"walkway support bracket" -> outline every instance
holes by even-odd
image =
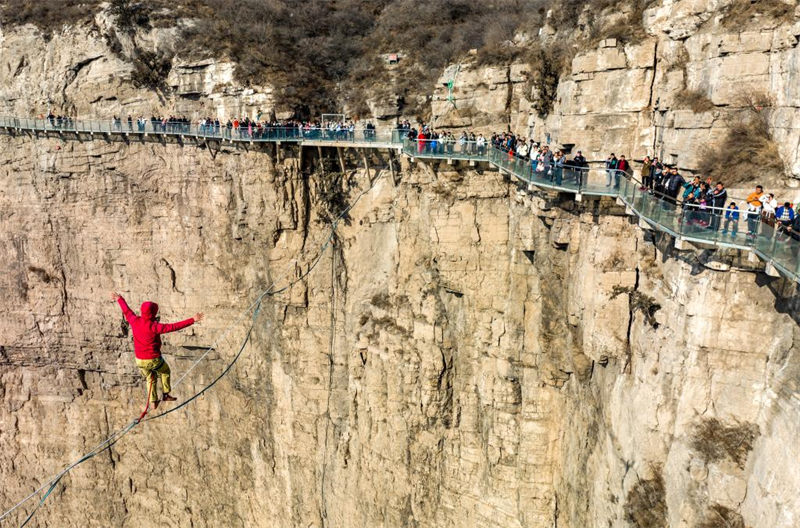
[[[771,261],[766,263],[765,268],[764,270],[767,275],[771,277],[778,277],[782,276],[780,274],[772,262]]]

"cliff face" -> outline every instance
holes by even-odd
[[[342,192],[331,186],[333,153],[323,163],[307,148],[302,162],[296,153],[222,151],[214,157],[206,150],[176,145],[61,142],[2,137],[3,241],[2,456],[3,504],[9,504],[139,412],[144,386],[132,363],[129,336],[107,291],[117,287],[134,303],[153,298],[162,305],[164,320],[205,309],[209,322],[168,338],[167,354],[177,378],[224,327],[235,329],[176,391],[183,399],[220,373],[245,331],[235,317],[265,285],[298,276],[312,262],[328,233],[323,218],[381,176],[338,228],[335,246],[306,279],[268,302],[258,319],[253,341],[235,368],[216,388],[181,412],[138,428],[110,451],[76,469],[38,515],[42,525],[76,526],[91,518],[108,525],[170,525],[476,526],[692,526],[720,512],[754,526],[792,526],[795,513],[797,405],[794,393],[796,323],[787,315],[782,282],[764,284],[750,272],[704,270],[691,252],[662,251],[611,202],[574,203],[559,196],[529,196],[494,172],[421,164],[398,167],[396,185],[382,160],[372,159],[370,171],[349,169]]]
[[[149,298],[160,303],[164,321],[206,311],[205,323],[167,338],[165,349],[176,380],[225,330],[231,330],[175,390],[182,400],[212,381],[234,356],[250,322],[239,314],[269,284],[285,285],[309,271],[329,233],[328,221],[367,188],[310,276],[267,301],[254,324],[253,339],[229,375],[186,409],[136,428],[111,450],[72,471],[36,516],[41,526],[220,526],[676,526],[793,527],[800,508],[798,502],[797,297],[795,286],[752,272],[744,255],[674,250],[670,240],[641,230],[612,202],[527,192],[488,168],[398,160],[390,171],[388,152],[369,154],[367,171],[358,152],[348,151],[341,163],[335,151],[268,146],[216,151],[175,144],[80,142],[0,136],[0,481],[0,505],[8,507],[141,411],[145,386],[133,364],[130,336],[107,292],[118,288],[134,306]],[[692,168],[704,141],[723,136],[737,105],[742,69],[754,90],[768,90],[777,97],[771,125],[785,159],[796,166],[796,25],[762,20],[743,32],[708,14],[714,6],[680,0],[645,11],[650,35],[635,44],[607,40],[575,57],[549,118],[530,117],[535,96],[527,64],[478,68],[465,61],[455,78],[455,109],[440,88],[433,106],[436,126],[533,128],[533,137],[575,144],[593,158],[610,149],[637,156],[654,151]],[[170,48],[175,35],[164,29],[109,43],[109,22],[99,15],[92,28],[67,28],[48,42],[30,28],[0,30],[0,111],[5,114],[76,113],[82,117],[120,114],[255,115],[274,111],[270,87],[238,87],[225,60],[174,63],[164,92],[134,86],[133,50]],[[697,113],[679,107],[684,90],[704,92],[714,107]],[[728,272],[711,271],[710,259],[722,259]]]
[[[542,68],[559,68],[558,64],[546,64],[548,60],[536,60],[504,67],[480,67],[470,58],[444,72],[431,104],[435,122],[448,126],[475,126],[491,132],[506,125],[518,133],[544,142],[548,136],[556,144],[573,144],[591,159],[605,159],[609,152],[622,152],[637,159],[654,154],[685,169],[697,170],[705,149],[720,144],[738,113],[754,95],[764,95],[773,108],[767,120],[789,174],[800,177],[800,129],[797,125],[800,92],[797,87],[800,27],[800,13],[796,9],[778,19],[765,14],[778,1],[752,5],[754,17],[737,20],[729,10],[743,2],[724,0],[713,3],[678,0],[658,2],[643,13],[644,37],[626,41],[615,38],[604,39],[577,53],[560,79],[553,108],[547,116],[538,115],[534,105],[543,95],[531,81]],[[637,29],[618,21],[618,34],[628,37]],[[447,101],[446,82],[455,78],[453,102]],[[559,39],[545,30],[541,39]],[[606,13],[609,25],[614,23],[613,14]],[[764,174],[766,178],[777,179],[781,174]]]
[[[687,170],[697,170],[708,151],[720,145],[745,108],[755,100],[771,106],[766,119],[777,151],[764,154],[781,157],[787,171],[763,170],[762,180],[772,189],[785,184],[793,188],[800,171],[800,129],[797,125],[800,10],[784,8],[781,0],[752,5],[743,16],[741,0],[720,0],[712,3],[689,0],[661,0],[646,9],[632,22],[614,9],[592,14],[593,25],[581,18],[578,29],[568,30],[546,24],[538,36],[520,35],[515,45],[520,50],[541,44],[552,47],[583,38],[579,51],[566,54],[572,59],[562,73],[559,57],[547,55],[505,66],[479,65],[477,56],[469,55],[445,70],[431,92],[431,120],[436,127],[469,128],[489,132],[510,128],[519,134],[555,144],[573,145],[591,159],[602,160],[612,151],[638,159],[652,153]],[[177,54],[169,63],[168,73],[156,87],[142,86],[141,60],[147,54],[173,56],[179,47],[179,29],[192,21],[181,20],[178,27],[121,32],[107,11],[101,11],[90,24],[64,28],[49,39],[32,26],[0,28],[0,42],[5,52],[0,60],[0,113],[21,116],[46,115],[48,111],[104,120],[113,115],[185,115],[192,119],[210,116],[226,119],[236,116],[289,118],[274,97],[274,86],[244,85],[234,78],[235,64],[223,57],[196,61]],[[548,115],[536,111],[545,95],[534,80],[544,69],[557,71],[557,89]],[[373,105],[376,117],[387,118],[380,126],[390,127],[403,110],[392,105]],[[619,38],[587,38],[588,26],[614,28]],[[375,86],[376,98],[388,91],[387,86]],[[453,80],[453,93],[445,86]],[[795,176],[786,183],[781,177]]]
[[[203,60],[192,60],[176,57],[170,61],[167,75],[159,82],[158,76],[152,79],[155,85],[141,84],[147,80],[147,70],[142,64],[143,57],[169,55],[175,52],[179,28],[157,28],[129,33],[116,30],[113,18],[101,11],[92,23],[65,27],[58,33],[48,38],[38,29],[31,26],[0,28],[0,44],[4,52],[0,62],[0,114],[33,117],[52,113],[75,116],[82,119],[109,119],[113,116],[186,116],[192,119],[209,116],[224,118],[268,116],[276,111],[270,86],[243,86],[234,80],[234,64],[223,57]]]

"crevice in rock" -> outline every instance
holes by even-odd
[[[66,110],[68,98],[66,92],[70,85],[74,82],[78,75],[86,66],[103,57],[102,55],[93,57],[89,57],[80,61],[73,66],[66,72],[65,81],[61,89],[64,106],[64,110]]]
[[[183,292],[177,289],[176,284],[176,273],[170,263],[165,259],[161,257],[161,262],[166,266],[170,274],[171,285],[172,291],[183,294]]]
[[[632,357],[631,332],[635,314],[634,304],[630,302],[630,296],[638,290],[640,279],[640,271],[638,265],[635,269],[635,281],[631,293],[629,294],[628,313],[628,318],[625,343],[625,362],[623,366],[623,373],[630,374],[632,370]]]
[[[22,56],[12,76],[12,77],[16,77],[19,76],[22,71],[27,64],[26,57]]]
[[[511,107],[513,99],[513,90],[514,86],[511,79],[511,67],[509,66],[506,70],[506,83],[507,89],[505,105],[504,110],[504,114],[506,118],[507,123],[510,130],[511,122]]]
[[[653,65],[653,72],[650,84],[649,91],[648,108],[652,108],[654,112],[653,115],[655,115],[655,110],[653,107],[653,101],[655,81],[657,72],[658,58],[658,42],[657,40],[654,46]]]
[[[302,183],[301,193],[302,191],[302,240],[301,249],[305,249],[306,243],[308,238],[310,221],[311,209],[309,177],[300,166],[300,179]]]

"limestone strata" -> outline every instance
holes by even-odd
[[[792,21],[775,21],[762,16],[742,27],[725,25],[717,14],[732,2],[725,0],[712,4],[690,0],[664,1],[645,11],[642,22],[648,35],[638,42],[625,43],[608,38],[574,56],[567,75],[562,75],[554,108],[546,119],[536,114],[532,104],[540,96],[531,82],[531,70],[541,65],[521,63],[505,67],[479,67],[469,58],[460,65],[454,89],[455,105],[447,101],[447,90],[441,86],[454,77],[455,66],[443,72],[431,106],[436,124],[478,127],[488,132],[509,126],[518,133],[544,142],[548,135],[553,143],[577,145],[589,159],[604,160],[611,150],[638,158],[654,153],[686,169],[695,169],[706,145],[712,145],[725,135],[729,120],[748,94],[766,93],[774,99],[775,110],[770,115],[771,129],[791,174],[800,177],[800,161],[798,115],[798,38],[800,34],[800,12],[796,12]],[[687,92],[707,99],[712,109],[696,113],[686,104]],[[608,20],[600,17],[597,24]],[[777,179],[780,175],[764,175]]]
[[[205,309],[208,322],[168,338],[167,354],[177,376],[222,329],[235,325],[231,334],[176,392],[182,399],[214,377],[231,357],[246,328],[233,321],[262,287],[298,276],[312,262],[328,233],[323,219],[380,176],[337,231],[335,250],[326,254],[308,278],[268,302],[257,321],[253,342],[228,378],[185,410],[140,428],[107,452],[75,470],[39,514],[40,525],[79,526],[91,519],[103,525],[248,526],[589,526],[622,525],[651,508],[641,502],[643,482],[649,483],[662,526],[693,526],[717,505],[743,517],[748,526],[792,526],[795,513],[797,406],[794,390],[796,324],[787,313],[781,282],[759,287],[753,272],[702,270],[690,252],[675,254],[664,240],[655,245],[612,202],[575,203],[565,197],[527,194],[494,171],[422,163],[397,167],[397,184],[377,157],[368,175],[361,169],[347,172],[343,196],[331,182],[336,156],[320,162],[313,150],[273,152],[209,150],[174,145],[52,141],[2,137],[0,216],[3,252],[0,471],[4,506],[139,412],[145,389],[132,363],[130,337],[106,291],[118,288],[135,304],[149,297],[161,303],[165,320]],[[754,440],[733,455],[698,441],[702,425],[756,428]],[[657,302],[656,327],[643,321],[642,308]]]
[[[0,46],[3,52],[0,62],[0,114],[26,117],[44,116],[49,112],[86,118],[109,119],[113,116],[159,116],[178,115],[196,119],[208,116],[224,119],[243,116],[267,118],[276,111],[271,86],[241,86],[234,78],[235,64],[223,57],[200,59],[177,56],[171,60],[169,73],[160,89],[137,85],[136,59],[142,51],[168,56],[174,55],[179,28],[160,28],[128,34],[115,29],[114,23],[105,12],[99,12],[92,24],[66,27],[52,38],[46,38],[35,27],[0,28]]]

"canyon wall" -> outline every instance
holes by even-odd
[[[532,81],[545,66],[544,59],[515,63],[509,66],[481,66],[474,55],[444,72],[433,95],[432,108],[434,122],[442,126],[469,127],[491,132],[509,128],[521,135],[557,145],[573,145],[591,160],[605,160],[610,151],[638,159],[654,154],[687,170],[696,170],[705,148],[717,146],[740,111],[753,96],[765,95],[774,107],[768,118],[770,130],[778,144],[789,175],[800,176],[800,128],[797,124],[800,95],[797,88],[800,27],[800,7],[786,20],[760,16],[737,25],[721,13],[735,1],[698,2],[691,0],[665,0],[644,11],[641,22],[645,33],[634,38],[637,28],[623,19],[618,22],[620,38],[605,38],[574,54],[566,73],[561,75],[552,109],[547,116],[538,115],[534,104],[543,96]],[[538,37],[556,47],[564,36],[555,34],[556,28],[548,28]],[[762,174],[762,178],[778,185],[783,174]],[[453,101],[449,101],[446,82],[454,79]],[[518,47],[535,45],[535,38],[517,42]]]
[[[359,153],[271,146],[216,150],[152,142],[67,141],[0,136],[0,506],[5,509],[139,413],[145,386],[132,361],[130,333],[107,293],[118,288],[134,306],[149,298],[160,303],[164,321],[205,311],[205,322],[166,338],[166,355],[178,380],[218,337],[218,346],[174,390],[182,400],[212,381],[234,357],[253,320],[252,338],[230,374],[183,410],[139,426],[111,449],[74,469],[35,517],[40,526],[414,526],[555,527],[612,526],[794,527],[799,510],[798,497],[797,299],[795,285],[766,276],[742,253],[676,249],[668,238],[643,230],[611,200],[573,202],[573,197],[526,190],[488,167],[412,162],[383,152],[368,153],[368,171]],[[703,143],[724,136],[744,86],[776,98],[770,124],[791,173],[798,175],[796,107],[797,24],[761,20],[745,28],[728,28],[714,12],[725,5],[680,0],[645,10],[646,36],[634,43],[606,38],[574,56],[549,117],[535,116],[530,64],[479,66],[466,57],[455,76],[454,105],[440,83],[432,100],[434,125],[490,131],[502,128],[574,145],[592,158],[604,158],[608,149],[635,157],[654,151],[688,169],[695,168]],[[93,118],[132,114],[241,115],[278,114],[270,87],[239,87],[230,62],[175,60],[163,91],[137,87],[132,49],[170,49],[176,34],[163,28],[110,42],[111,22],[100,13],[90,27],[65,28],[48,41],[30,27],[0,29],[0,113],[23,116],[58,112]],[[317,263],[331,220],[366,189]],[[289,289],[267,299],[254,320],[244,310],[270,284]],[[702,112],[682,107],[689,92],[713,103]]]
[[[792,526],[796,511],[796,395],[795,322],[789,313],[793,286],[746,271],[746,260],[731,255],[732,272],[706,270],[694,252],[680,252],[636,227],[612,201],[574,203],[569,196],[529,194],[493,170],[422,163],[387,168],[388,158],[373,157],[369,174],[351,156],[340,188],[333,184],[334,152],[284,151],[220,151],[153,143],[64,142],[2,137],[2,372],[2,496],[4,507],[25,495],[49,475],[139,413],[144,385],[132,362],[130,336],[107,290],[118,288],[134,304],[150,298],[161,302],[164,320],[204,310],[208,321],[168,338],[167,355],[177,378],[226,327],[233,330],[175,391],[183,399],[213,379],[232,358],[248,327],[237,316],[269,283],[286,284],[306,271],[329,234],[325,220],[368,188],[337,232],[335,243],[306,278],[267,301],[255,321],[254,338],[227,378],[184,410],[138,427],[111,449],[73,471],[37,515],[42,526],[78,526],[92,519],[103,525],[455,526],[694,526],[713,515],[741,516],[748,526]]]

